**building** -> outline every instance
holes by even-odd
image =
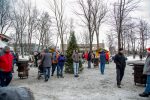
[[[81,52],[84,51],[89,51],[90,49],[90,45],[88,44],[78,44],[79,49]],[[92,47],[93,45],[92,49],[93,51],[97,50],[97,44],[93,44]],[[100,43],[99,46],[101,48],[105,48],[105,44],[104,43]],[[68,50],[67,49],[67,44],[64,44],[64,51]],[[62,50],[62,45],[61,47],[60,45],[61,49],[59,50]]]

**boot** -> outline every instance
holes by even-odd
[[[138,95],[141,97],[149,97],[149,94],[143,92],[144,93]]]
[[[119,85],[116,86],[119,88],[121,88],[121,86]]]

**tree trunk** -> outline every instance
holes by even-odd
[[[23,33],[22,32],[20,33],[21,37],[20,44],[21,48],[21,52],[22,58],[24,58],[23,45],[22,39],[23,37],[22,38]]]
[[[120,35],[120,31],[118,34],[118,52],[121,47],[121,42]]]
[[[92,36],[91,31],[89,35],[90,43],[90,51],[92,51]]]
[[[64,45],[63,36],[61,40],[61,42],[62,52],[64,55]]]
[[[97,41],[97,51],[100,47],[99,46],[99,32],[96,33]]]

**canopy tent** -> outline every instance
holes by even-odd
[[[96,57],[99,57],[99,53],[103,51],[106,53],[108,53],[110,57],[110,52],[108,50],[101,48],[97,50],[96,51]]]

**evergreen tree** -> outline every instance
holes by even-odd
[[[67,48],[66,54],[67,60],[65,66],[65,72],[68,73],[73,74],[73,62],[72,55],[74,50],[78,50],[79,52],[79,50],[76,39],[74,32],[72,32],[70,36],[69,41]],[[79,63],[79,71],[82,71],[83,69],[81,61]]]

